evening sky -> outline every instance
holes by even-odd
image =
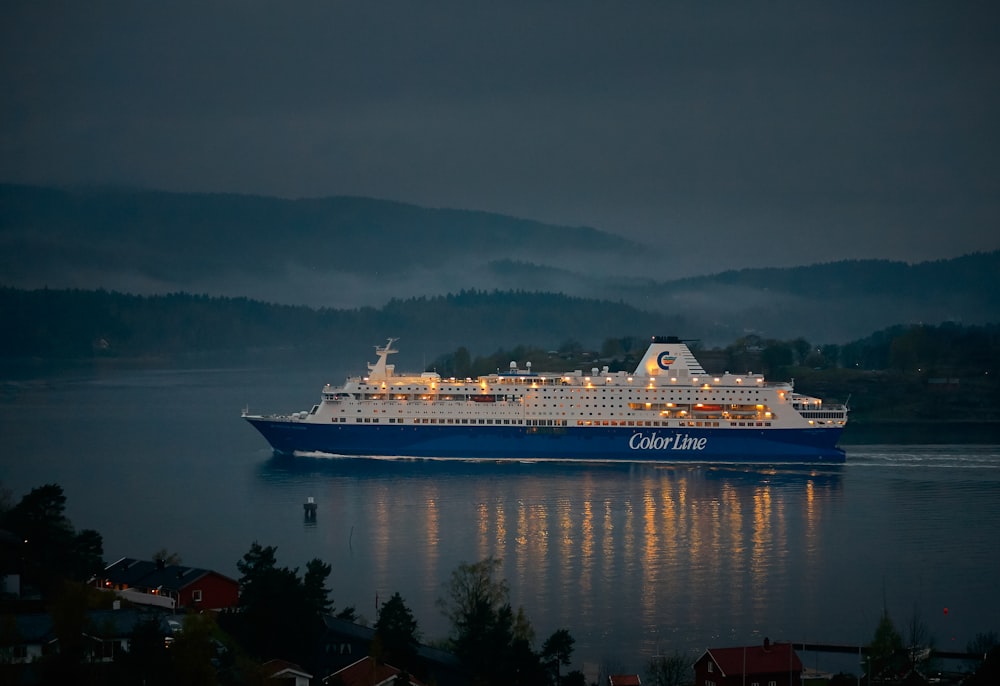
[[[12,0],[0,8],[0,182],[123,187],[301,197],[361,195],[439,207],[485,210],[559,224],[593,226],[661,248],[678,275],[758,265],[794,265],[848,258],[882,257],[918,261],[1000,248],[1000,6],[995,3],[851,2],[698,3],[640,2],[259,2],[48,2]]]

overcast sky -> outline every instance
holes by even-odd
[[[293,197],[364,195],[439,207],[480,209],[561,224],[592,226],[650,243],[670,255],[671,268],[683,270],[798,264],[867,256],[921,261],[1000,247],[1000,4],[964,2],[489,2],[51,2],[7,0],[0,7],[0,181],[45,184],[112,184],[178,191],[232,192]]]

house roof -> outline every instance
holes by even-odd
[[[139,560],[125,557],[110,565],[104,570],[103,579],[114,584],[124,585],[131,587],[160,588],[173,591],[180,591],[202,578],[211,574],[236,584],[236,581],[211,570],[179,565],[163,565],[153,561]]]
[[[110,638],[128,636],[132,634],[140,623],[147,620],[152,620],[162,626],[161,615],[149,613],[139,609],[124,608],[117,610],[96,610],[88,613],[88,621],[90,628],[84,632],[90,635],[106,638]]]
[[[641,686],[641,681],[639,675],[635,674],[621,674],[617,675],[609,675],[609,684],[612,686]]]
[[[703,657],[707,656],[717,665],[724,675],[743,674],[771,674],[791,671],[797,673],[802,671],[802,662],[789,643],[770,643],[765,639],[764,645],[709,649]]]
[[[44,643],[54,639],[52,619],[50,615],[41,613],[15,615],[15,624],[16,634],[23,643]]]
[[[279,679],[289,677],[301,677],[307,679],[312,679],[312,675],[306,672],[298,665],[284,660],[277,659],[273,659],[264,663],[262,666],[264,672],[267,677],[273,679]]]
[[[384,663],[379,663],[370,657],[365,657],[324,678],[323,683],[339,683],[345,686],[378,686],[392,682],[402,670]],[[413,686],[423,686],[422,682],[415,679],[411,675],[409,681]]]
[[[375,638],[375,632],[374,628],[362,626],[354,622],[325,614],[323,620],[327,630],[335,635],[361,642],[370,642]],[[426,645],[420,644],[415,647],[419,658],[450,668],[461,668],[461,661],[452,653]]]
[[[339,618],[325,613],[322,618],[327,629],[328,630],[342,636],[355,639],[361,641],[370,641],[374,638],[375,632],[374,628],[363,626],[349,620]]]
[[[93,610],[87,612],[87,622],[83,630],[86,635],[102,638],[116,638],[130,636],[140,623],[146,621],[157,621],[162,629],[166,630],[165,619],[161,613],[145,610],[124,608],[119,610]],[[33,644],[50,642],[56,639],[51,615],[44,613],[16,614],[14,618],[16,631],[21,643]]]

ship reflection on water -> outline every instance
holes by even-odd
[[[785,602],[789,584],[817,582],[823,566],[821,536],[825,505],[838,500],[842,476],[840,466],[653,464],[457,461],[276,457],[261,465],[259,477],[274,485],[313,484],[320,503],[320,521],[329,516],[332,525],[352,522],[354,568],[382,591],[408,589],[416,614],[432,639],[447,632],[432,604],[454,566],[491,556],[501,557],[514,604],[523,606],[540,634],[568,626],[581,647],[597,650],[654,652],[690,641],[703,648],[708,636],[738,626],[751,633]]]

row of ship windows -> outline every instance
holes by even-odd
[[[569,400],[569,407],[623,407],[627,404],[635,409],[641,409],[643,405],[652,404],[660,406],[675,405],[675,406],[701,404],[719,404],[735,408],[742,404],[750,404],[761,403],[760,399],[751,399],[743,397],[729,399],[700,397],[692,399],[688,398],[657,399],[653,400],[647,399],[625,398],[552,398],[547,397],[541,398],[529,395],[522,398],[506,398],[489,396],[489,402],[521,404],[526,402],[530,404],[544,404],[544,401],[552,401]],[[390,400],[374,399],[389,407],[405,406],[412,402],[418,405],[434,405],[444,403],[448,404],[458,402],[465,403],[484,398],[481,396],[457,397],[445,396],[409,399],[397,398]],[[612,400],[611,404],[597,404],[597,400]],[[594,403],[572,402],[580,400],[594,400]],[[565,407],[564,403],[560,403],[558,407]]]
[[[550,395],[543,395],[544,398],[556,398],[555,390],[559,396],[584,393],[592,395],[612,393],[640,393],[661,392],[668,389],[664,387],[628,388],[590,388],[579,387],[570,389],[545,389]],[[457,387],[442,387],[438,389],[429,389],[425,387],[406,387],[389,389],[389,394],[396,394],[404,392],[423,394],[433,394],[480,395],[473,392],[469,388]],[[760,390],[747,387],[738,389],[715,389],[716,394],[727,395],[738,394],[742,395],[751,394],[756,396],[760,394]],[[386,393],[384,389],[373,389],[362,393],[362,399],[382,399]],[[698,388],[682,389],[674,387],[669,387],[670,391],[675,394],[683,393],[687,395],[704,393],[704,389]]]
[[[649,410],[660,411],[664,410],[707,411],[715,410],[721,411],[721,407],[717,404],[712,408],[699,407],[700,404],[680,403],[653,403],[631,402],[633,403],[601,404],[578,403],[568,405],[572,408],[605,408],[609,407],[622,409],[627,408],[634,410]],[[747,404],[727,403],[726,410],[756,411],[756,406]],[[770,411],[770,406],[763,406],[762,411]],[[560,403],[558,408],[565,408],[566,404]]]
[[[840,412],[811,412],[805,411],[801,413],[802,417],[809,419],[843,419],[846,413]]]
[[[413,418],[413,423],[450,423],[474,424],[511,423],[511,420],[504,420],[501,422],[500,418],[496,420],[486,419],[459,419],[429,418]],[[773,419],[776,415],[767,411],[768,412],[762,411],[758,412],[736,412],[730,413],[726,412],[722,415],[727,415],[731,414],[734,416],[726,416],[720,417],[723,419],[735,420],[737,417],[742,415],[745,419],[749,415],[751,416],[755,414],[767,414]],[[680,411],[654,410],[664,417],[670,417],[672,413],[677,417],[681,417],[688,413],[685,411]],[[365,422],[373,422],[378,423],[379,419],[378,417],[372,418],[367,418],[357,417],[355,420],[356,423]],[[346,422],[348,421],[346,417],[333,417],[330,421],[337,422]],[[402,418],[389,418],[388,422],[392,423],[396,422],[400,423],[404,422]],[[710,413],[704,413],[709,415],[709,417],[702,417],[705,418],[717,418],[718,412],[714,411]],[[537,412],[537,414],[547,415],[560,414],[559,412]],[[834,413],[829,413],[831,418],[842,418],[841,415]],[[644,425],[642,420],[635,420],[635,424],[640,426]],[[587,412],[587,416],[594,416],[595,412]],[[597,416],[601,416],[605,413],[600,412],[596,412]],[[372,411],[377,415],[380,411],[376,409]],[[608,416],[614,416],[615,412],[609,412]],[[730,421],[730,425],[737,426],[734,422]],[[646,421],[645,425],[650,426],[649,421]],[[632,413],[625,412],[626,417]],[[387,413],[384,409],[381,413],[385,414]],[[562,412],[563,417],[568,413]],[[753,426],[753,423],[748,423],[749,426]],[[401,415],[403,410],[398,410]],[[743,426],[742,421],[738,426]],[[342,414],[347,411],[341,410]],[[605,404],[600,407],[607,407]],[[813,413],[818,415],[823,413]],[[612,409],[616,408],[613,404]],[[359,408],[358,413],[362,412]],[[624,424],[625,420],[621,420]],[[584,406],[589,408],[589,405]],[[583,414],[582,412],[578,414]]]
[[[713,406],[701,407],[697,405],[670,403],[651,403],[603,404],[575,403],[567,405],[571,409],[594,408],[628,409],[640,411],[673,412],[720,412],[724,409],[717,405]],[[730,404],[725,407],[726,412],[732,411],[745,413],[772,412],[770,406],[764,405],[758,410],[756,405],[748,405]],[[809,413],[803,412],[801,416],[819,418],[841,416],[837,413]],[[459,408],[449,408],[448,412],[460,412]],[[557,407],[565,410],[567,404],[560,403]],[[538,406],[532,406],[537,411],[545,408]],[[420,411],[420,408],[410,408],[410,411]],[[379,413],[380,409],[371,409],[375,414]],[[346,413],[348,409],[341,409],[340,413]],[[356,408],[358,413],[363,412],[362,408]],[[396,412],[403,413],[402,407]],[[507,408],[516,411],[518,408]],[[388,411],[383,409],[382,414]],[[557,409],[554,405],[552,409]]]
[[[412,424],[507,425],[543,426],[570,426],[568,420],[545,420],[455,419],[413,418]],[[595,426],[664,427],[676,426],[681,427],[718,427],[722,424],[718,421],[705,421],[685,420],[672,422],[668,421],[649,420],[645,421],[633,420],[576,420],[576,426]],[[773,424],[767,421],[763,422],[742,421],[740,422],[726,422],[731,427],[769,427]],[[357,417],[354,423],[380,423],[380,418]],[[388,424],[402,424],[406,423],[403,418],[388,418]],[[330,420],[335,423],[347,423],[347,417],[335,417]]]
[[[674,394],[684,393],[686,395],[705,393],[703,388],[680,389],[675,387],[666,388],[662,387],[648,387],[646,388],[599,389],[571,389],[570,393],[579,393],[584,390],[588,391],[595,396],[598,390],[603,396],[603,394],[616,392],[620,394],[627,392],[630,394],[637,392],[660,392],[667,390]],[[714,389],[714,393],[719,395],[746,394],[760,395],[760,390],[750,388],[730,389]],[[554,395],[543,395],[544,398],[557,397]],[[565,395],[567,391],[560,389],[564,391],[558,395]]]
[[[567,400],[571,402],[577,401],[577,406],[580,406],[579,400],[594,400],[596,408],[596,400],[617,402],[621,405],[627,404],[638,405],[653,403],[683,405],[703,403],[704,404],[721,404],[725,405],[752,404],[763,402],[760,398],[747,398],[742,396],[738,398],[721,398],[700,396],[693,398],[636,398],[632,397],[622,398],[562,398],[546,396],[542,398],[528,395],[526,399],[530,402],[551,401],[558,401]]]
[[[497,419],[458,419],[414,418],[411,423],[418,424],[459,424],[516,425],[525,424],[525,420]],[[380,418],[376,417],[356,417],[354,423],[380,423]],[[403,418],[393,418],[391,417],[386,420],[391,424],[395,423],[402,424],[406,422]],[[345,423],[349,420],[345,417],[334,417],[330,420],[335,423]]]

